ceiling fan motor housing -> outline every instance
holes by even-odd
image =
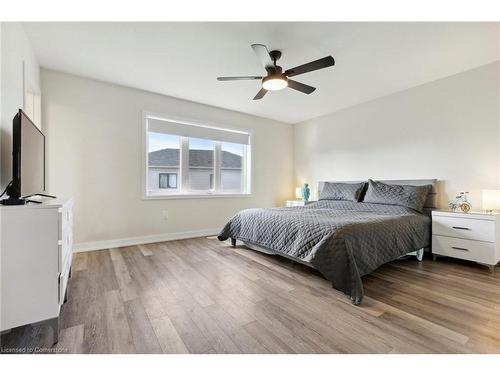
[[[272,60],[275,62],[280,59],[282,54],[281,51],[277,50],[272,50],[269,54]]]

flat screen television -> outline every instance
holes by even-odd
[[[21,198],[45,192],[45,138],[43,134],[25,113],[20,109],[13,119],[12,145],[13,149],[13,158],[12,181],[7,191],[11,201],[3,204],[24,204]]]

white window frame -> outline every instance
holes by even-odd
[[[252,149],[253,131],[245,129],[232,129],[228,127],[208,122],[189,119],[147,111],[142,111],[142,118],[141,136],[142,142],[141,160],[142,168],[142,199],[146,200],[165,199],[215,198],[252,197],[252,176],[253,172],[252,163]],[[188,163],[189,153],[189,138],[180,136],[180,172],[178,176],[178,190],[156,195],[148,195],[148,118],[151,118],[191,125],[235,132],[243,132],[249,135],[250,141],[250,145],[244,145],[243,170],[243,180],[244,192],[225,192],[219,191],[221,184],[221,169],[219,163],[221,156],[221,146],[222,142],[214,141],[214,185],[215,191],[193,191],[183,188],[189,186],[188,177],[188,173],[182,173],[182,171],[187,171],[189,167]]]

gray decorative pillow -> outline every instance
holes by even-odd
[[[363,202],[372,203],[403,206],[422,212],[425,203],[428,195],[433,185],[414,186],[412,185],[391,185],[385,184],[379,181],[368,180],[368,189],[364,197]]]
[[[334,200],[353,201],[358,202],[366,182],[356,183],[347,183],[325,182],[321,191],[319,195],[319,200]]]

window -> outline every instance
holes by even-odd
[[[177,173],[159,173],[159,188],[162,189],[177,189]]]
[[[250,194],[250,135],[245,132],[198,124],[181,120],[167,119],[157,115],[145,114],[144,119],[144,135],[145,143],[144,152],[145,158],[144,189],[146,197],[213,195]]]
[[[148,182],[148,193],[156,195],[166,193],[178,192],[178,183],[177,178],[180,168],[180,136],[170,135],[158,132],[148,132],[148,149],[148,172],[147,176]]]
[[[188,179],[189,190],[194,191],[213,191],[215,187],[214,184],[214,165],[215,143],[213,140],[194,138],[189,138],[188,141],[189,148],[188,161],[189,168]]]
[[[235,143],[221,142],[221,190],[227,192],[236,192],[240,191],[244,183],[243,165],[242,164],[244,152],[244,145]]]

